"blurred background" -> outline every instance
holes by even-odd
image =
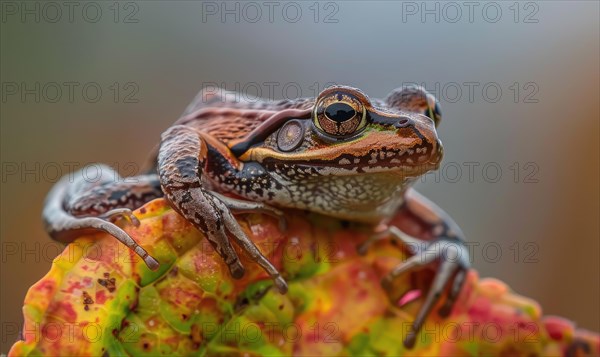
[[[1,260],[1,286],[2,354],[18,336],[13,327],[22,323],[21,305],[28,287],[44,275],[61,248],[43,232],[40,216],[44,197],[59,177],[87,163],[101,162],[114,166],[125,176],[138,172],[162,132],[176,119],[202,86],[217,86],[247,92],[248,97],[290,98],[315,95],[331,82],[356,86],[372,97],[383,97],[393,88],[412,83],[422,84],[440,99],[444,116],[439,130],[446,155],[439,173],[427,175],[416,187],[444,209],[460,224],[472,244],[473,264],[481,276],[501,279],[517,292],[539,301],[545,314],[557,314],[573,320],[581,327],[600,331],[599,250],[599,2],[404,2],[379,1],[268,2],[69,2],[1,2]]]

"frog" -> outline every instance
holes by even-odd
[[[238,279],[244,276],[245,268],[232,244],[237,246],[267,273],[280,293],[285,294],[288,288],[286,281],[277,269],[247,236],[234,216],[249,213],[263,213],[278,219],[284,230],[285,210],[302,210],[357,224],[373,234],[356,248],[365,253],[376,240],[389,238],[402,244],[413,254],[383,277],[382,283],[388,290],[396,278],[420,268],[434,267],[435,275],[423,302],[403,341],[406,348],[412,348],[427,316],[445,295],[445,300],[438,312],[442,316],[448,316],[461,290],[470,267],[464,234],[454,220],[440,208],[415,190],[412,185],[426,173],[438,169],[443,157],[443,147],[436,130],[442,118],[439,100],[420,86],[404,86],[394,89],[384,99],[370,98],[361,90],[347,85],[333,85],[321,91],[316,97],[278,100],[254,99],[232,91],[202,89],[184,112],[162,135],[148,172],[134,177],[122,178],[109,166],[97,165],[98,179],[85,181],[83,174],[64,176],[49,192],[41,215],[46,229],[53,240],[68,244],[85,232],[104,231],[135,252],[151,270],[156,270],[160,263],[121,228],[122,224],[140,225],[132,211],[154,198],[165,198],[170,206],[203,234],[227,267],[232,277]]]

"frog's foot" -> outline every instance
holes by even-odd
[[[258,248],[246,235],[241,227],[232,214],[229,207],[235,210],[242,210],[251,211],[256,205],[237,200],[197,187],[195,188],[180,189],[168,192],[168,197],[174,202],[177,209],[186,219],[204,233],[215,250],[226,263],[233,278],[238,279],[242,278],[245,273],[245,269],[240,260],[230,241],[230,236],[250,257],[254,261],[268,273],[281,294],[287,293],[287,284],[279,272],[261,252]]]
[[[120,220],[124,220],[135,227],[139,227],[141,223],[138,218],[134,215],[132,210],[128,208],[115,208],[96,217],[107,222],[100,224],[105,227],[104,231],[108,230],[109,225],[113,225],[112,229],[118,233],[119,229],[123,233],[111,234],[126,245],[142,258],[147,266],[152,270],[158,270],[159,264],[156,259],[151,256],[128,235],[117,226],[114,224]],[[133,240],[133,244],[129,242]]]
[[[226,231],[247,254],[260,266],[268,273],[280,293],[285,294],[288,289],[286,281],[282,278],[280,273],[260,251],[256,245],[249,239],[233,216],[231,210],[241,213],[244,212],[262,212],[280,217],[284,216],[282,212],[263,204],[259,203],[249,202],[232,198],[213,192],[209,192],[208,197],[212,197],[213,205],[219,212],[224,222],[224,227],[223,232]],[[223,235],[220,240],[227,239],[227,235]],[[242,276],[233,276],[237,278]]]
[[[139,227],[140,223],[139,219],[134,215],[131,209],[125,208],[115,208],[97,217],[114,223],[120,219],[124,219],[136,227]]]
[[[154,258],[121,228],[110,220],[115,220],[123,217],[131,221],[134,225],[139,226],[140,222],[131,212],[129,209],[116,209],[97,217],[76,217],[65,215],[56,223],[61,230],[51,232],[55,239],[65,242],[73,241],[70,237],[74,237],[83,232],[91,230],[100,230],[112,236],[136,253],[139,257],[143,259],[148,268],[152,270],[157,270],[159,266],[158,261]]]
[[[260,251],[256,245],[249,239],[229,210],[226,209],[221,211],[223,217],[226,230],[228,231],[236,242],[251,258],[254,261],[266,271],[273,281],[275,286],[281,294],[285,294],[287,292],[288,288],[286,281],[282,278],[280,273]]]
[[[273,217],[277,219],[279,228],[281,231],[285,231],[287,227],[287,224],[284,213],[280,210],[264,203],[246,201],[226,196],[212,191],[211,194],[219,199],[230,210],[235,214],[252,213],[262,213]]]
[[[447,286],[451,284],[445,303],[439,310],[440,316],[445,317],[449,315],[465,281],[467,271],[470,265],[469,261],[468,250],[462,241],[456,238],[441,237],[432,242],[425,242],[417,238],[409,236],[395,227],[389,227],[389,232],[391,236],[403,242],[415,255],[393,269],[382,281],[384,288],[389,291],[395,278],[418,268],[428,266],[435,263],[439,263],[435,277],[423,304],[414,321],[408,334],[403,341],[405,347],[410,349],[414,346],[418,334],[430,312],[440,299]]]

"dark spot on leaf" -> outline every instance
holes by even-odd
[[[108,273],[104,273],[104,277],[103,279],[99,279],[97,280],[99,284],[105,287],[108,291],[112,293],[116,290],[116,279],[114,278],[110,278],[110,274]]]
[[[94,301],[92,297],[85,291],[83,291],[83,298],[84,310],[89,311],[89,305],[94,303]]]
[[[256,304],[259,300],[267,294],[271,288],[270,286],[263,289],[259,289],[251,296],[245,294],[238,296],[234,305],[234,311],[238,312],[248,306],[252,304]]]
[[[242,297],[237,299],[234,305],[234,311],[239,311],[243,309],[248,306],[249,306],[250,302],[250,300],[246,297]]]

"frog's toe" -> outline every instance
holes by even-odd
[[[256,212],[258,212],[263,213],[272,217],[278,220],[278,226],[279,230],[283,232],[287,230],[287,221],[284,212],[280,210],[269,205],[263,204],[259,204],[260,206],[256,208]]]
[[[112,222],[114,222],[122,218],[126,220],[132,224],[136,227],[139,227],[140,223],[139,219],[134,215],[131,209],[125,208],[117,208],[109,211],[97,217]]]
[[[160,265],[158,261],[156,259],[149,255],[146,255],[143,259],[145,263],[150,270],[154,271],[158,270],[158,269]]]
[[[65,216],[60,223],[60,230],[52,233],[53,237],[59,241],[68,242],[73,241],[67,237],[79,234],[83,231],[98,230],[105,232],[115,238],[137,254],[151,270],[156,270],[159,266],[158,261],[154,258],[143,248],[126,232],[121,228],[110,221],[110,219],[122,214],[122,211],[108,217],[95,217],[79,217]],[[140,223],[136,218],[134,222]]]
[[[362,256],[366,255],[371,244],[370,239],[366,241],[357,246],[357,253]]]
[[[383,287],[388,291],[392,288],[393,284],[392,284],[395,279],[400,276],[414,270],[418,267],[425,265],[433,261],[436,257],[428,256],[414,255],[402,263],[397,266],[389,273],[383,278],[382,283]]]
[[[279,292],[283,294],[287,292],[287,284],[277,269],[272,264],[262,253],[254,243],[245,233],[228,209],[222,209],[221,211],[226,231],[232,236],[234,240],[250,257],[254,261],[266,271],[273,281]]]
[[[259,204],[261,205],[258,209],[257,207],[257,212],[260,212],[268,215],[278,220],[278,226],[279,230],[283,232],[287,230],[287,220],[283,211],[269,205],[263,204]]]
[[[419,254],[426,245],[423,241],[408,235],[403,232],[395,226],[379,225],[371,236],[357,247],[357,253],[360,255],[366,255],[370,247],[376,242],[390,237],[401,241],[409,250],[413,254]]]
[[[288,286],[286,281],[281,276],[277,276],[279,277],[274,278],[274,283],[280,294],[286,294],[288,290]]]
[[[386,228],[384,231],[375,233],[369,237],[363,242],[357,246],[357,253],[362,256],[366,255],[369,249],[374,243],[378,241],[389,237],[390,235],[389,229]]]
[[[455,276],[449,293],[446,301],[443,305],[438,312],[441,317],[445,317],[449,316],[459,295],[466,280],[467,272],[469,270],[462,268],[464,269],[459,269]]]
[[[231,276],[235,279],[241,279],[245,274],[245,268],[241,263],[240,261],[234,261],[232,262],[227,264],[230,271]]]
[[[418,312],[412,325],[408,333],[403,342],[404,346],[410,349],[415,345],[418,334],[430,312],[440,299],[446,287],[450,282],[454,276],[454,283],[445,305],[440,309],[440,314],[445,313],[448,315],[464,281],[464,273],[467,269],[456,261],[442,260],[440,266],[423,304]]]

